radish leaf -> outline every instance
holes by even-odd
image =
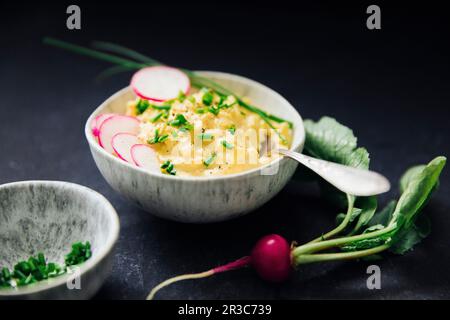
[[[306,133],[305,150],[311,156],[325,160],[364,169],[368,169],[370,160],[369,155],[366,149],[357,147],[357,139],[354,135],[351,129],[338,123],[335,119],[328,117],[322,117],[317,123],[310,120],[305,120],[304,124]]]

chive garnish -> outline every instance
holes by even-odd
[[[209,141],[214,139],[214,138],[213,134],[209,133],[202,133],[198,135],[199,138],[204,141]]]
[[[17,262],[11,271],[6,267],[2,267],[0,275],[0,288],[5,287],[23,286],[66,273],[68,269],[68,267],[82,263],[89,259],[92,255],[90,243],[88,241],[85,243],[79,242],[72,244],[72,249],[70,253],[65,256],[65,264],[61,266],[51,262],[47,264],[43,253],[38,253],[36,257],[32,256],[25,260]]]
[[[155,134],[153,138],[148,140],[147,142],[150,144],[154,144],[161,143],[168,139],[169,135],[167,134],[160,136],[159,134],[159,130],[157,129],[155,129]]]
[[[208,111],[204,108],[197,108],[195,111],[195,113],[199,114],[203,114],[207,112]]]
[[[213,106],[209,106],[208,109],[208,111],[212,113],[217,116],[219,114],[220,110],[220,108]]]
[[[141,114],[147,110],[150,105],[150,104],[148,100],[139,99],[137,104],[136,107],[136,111],[138,115]]]
[[[174,165],[170,160],[166,160],[161,166],[161,170],[162,168],[164,172],[171,175],[176,175],[176,171],[174,167]]]
[[[186,96],[184,92],[182,91],[180,91],[177,98],[180,102],[183,102],[186,98]]]
[[[203,161],[203,164],[207,167],[213,163],[217,155],[214,151],[207,159]]]
[[[234,135],[236,130],[236,126],[234,125],[232,125],[228,130],[230,133]]]
[[[233,145],[224,140],[222,140],[221,143],[224,147],[228,149],[232,149],[233,147]]]
[[[162,112],[158,114],[150,120],[152,123],[156,122],[157,121],[162,117],[164,113]]]
[[[188,123],[187,119],[181,114],[177,114],[173,120],[169,122],[169,125],[177,127],[178,126],[184,125]]]
[[[186,99],[193,104],[195,105],[196,101],[194,96],[190,95],[192,96],[190,96]]]
[[[164,105],[160,106],[156,105],[151,105],[152,108],[156,110],[161,110],[168,111],[172,108],[171,107],[170,105]]]
[[[205,106],[211,106],[211,105],[213,101],[214,97],[213,93],[208,90],[203,94],[202,101]]]

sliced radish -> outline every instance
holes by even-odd
[[[111,144],[113,148],[115,153],[123,160],[128,162],[133,163],[133,160],[131,156],[131,147],[136,144],[139,144],[140,142],[136,135],[129,133],[116,133],[118,134],[114,135],[111,141]]]
[[[142,144],[136,144],[131,147],[131,156],[134,162],[137,166],[150,171],[159,172],[160,167],[157,155],[153,148],[149,147],[148,145]]]
[[[175,68],[164,66],[154,66],[141,69],[132,76],[131,85],[136,94],[141,98],[160,102],[176,98],[179,95],[180,91],[187,94],[190,88],[190,81],[188,76],[180,70]]]
[[[99,134],[99,130],[104,121],[114,115],[115,114],[109,113],[107,114],[102,114],[95,117],[91,124],[91,127],[93,135],[97,137]]]
[[[118,133],[129,133],[137,135],[139,131],[139,126],[140,122],[137,118],[128,116],[120,115],[115,115],[103,121],[99,131],[98,139],[100,145],[108,152],[114,154],[114,150],[111,143],[114,136]]]

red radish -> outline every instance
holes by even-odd
[[[136,94],[143,99],[160,102],[176,98],[180,92],[187,94],[190,88],[190,81],[188,76],[180,70],[175,68],[164,66],[155,66],[151,67],[148,67],[141,69],[134,74],[131,81],[131,86]]]
[[[156,152],[150,146],[143,144],[136,144],[131,147],[131,157],[133,161],[137,166],[150,171],[155,171],[155,172],[159,171],[160,166],[159,163]]]
[[[251,254],[252,266],[262,279],[276,283],[285,281],[289,276],[292,270],[290,252],[291,252],[289,243],[282,237],[276,234],[272,234],[264,237],[259,240],[254,247]]]
[[[127,162],[133,163],[132,155],[131,154],[131,150],[132,146],[141,143],[135,134],[127,133],[118,133],[114,135],[111,141],[111,144],[116,154],[123,160]]]
[[[146,299],[151,300],[159,290],[175,282],[190,279],[195,279],[207,277],[223,272],[234,270],[244,267],[251,266],[256,270],[260,277],[267,281],[277,283],[287,280],[293,269],[291,261],[291,251],[290,246],[286,239],[276,234],[271,234],[260,239],[253,248],[250,256],[246,256],[235,261],[209,270],[201,273],[181,275],[167,280],[161,283],[152,290]]]
[[[102,114],[95,117],[91,124],[91,126],[92,132],[94,136],[98,137],[99,133],[99,129],[104,121],[114,115],[115,114],[108,113],[106,114]]]
[[[137,118],[128,116],[120,115],[115,115],[103,121],[100,128],[98,137],[100,146],[101,146],[108,152],[113,154],[114,150],[111,143],[113,137],[118,133],[129,133],[137,135],[139,131],[139,126],[140,122]]]

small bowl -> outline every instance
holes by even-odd
[[[237,217],[256,209],[261,206],[273,197],[282,189],[292,176],[297,166],[297,162],[286,158],[281,158],[265,166],[239,173],[222,176],[206,177],[184,177],[148,172],[132,164],[126,162],[110,154],[100,147],[91,130],[91,123],[96,116],[105,113],[125,113],[127,101],[136,98],[131,88],[126,87],[113,95],[100,105],[89,117],[85,126],[85,133],[92,155],[99,170],[111,187],[130,201],[151,214],[164,218],[181,222],[196,223],[217,222]],[[269,112],[293,122],[294,128],[293,141],[291,149],[298,152],[302,151],[305,139],[304,127],[302,118],[292,105],[279,94],[267,87],[255,81],[240,76],[218,72],[204,71],[199,73],[217,82],[238,95],[248,97],[254,104]],[[269,165],[279,166],[278,173],[274,175],[262,175],[260,170],[266,170]]]
[[[119,235],[119,221],[116,211],[102,195],[88,188],[72,183],[53,181],[26,181],[5,184],[0,186],[0,267],[7,267],[11,270],[16,262],[27,259],[32,255],[43,252],[48,261],[63,264],[65,255],[71,251],[71,244],[80,241],[90,241],[92,249],[92,257],[85,262],[79,265],[80,289],[69,289],[67,283],[72,275],[66,274],[32,284],[15,288],[0,289],[0,299],[87,299],[93,296],[103,283],[111,269],[113,256],[112,251]]]

